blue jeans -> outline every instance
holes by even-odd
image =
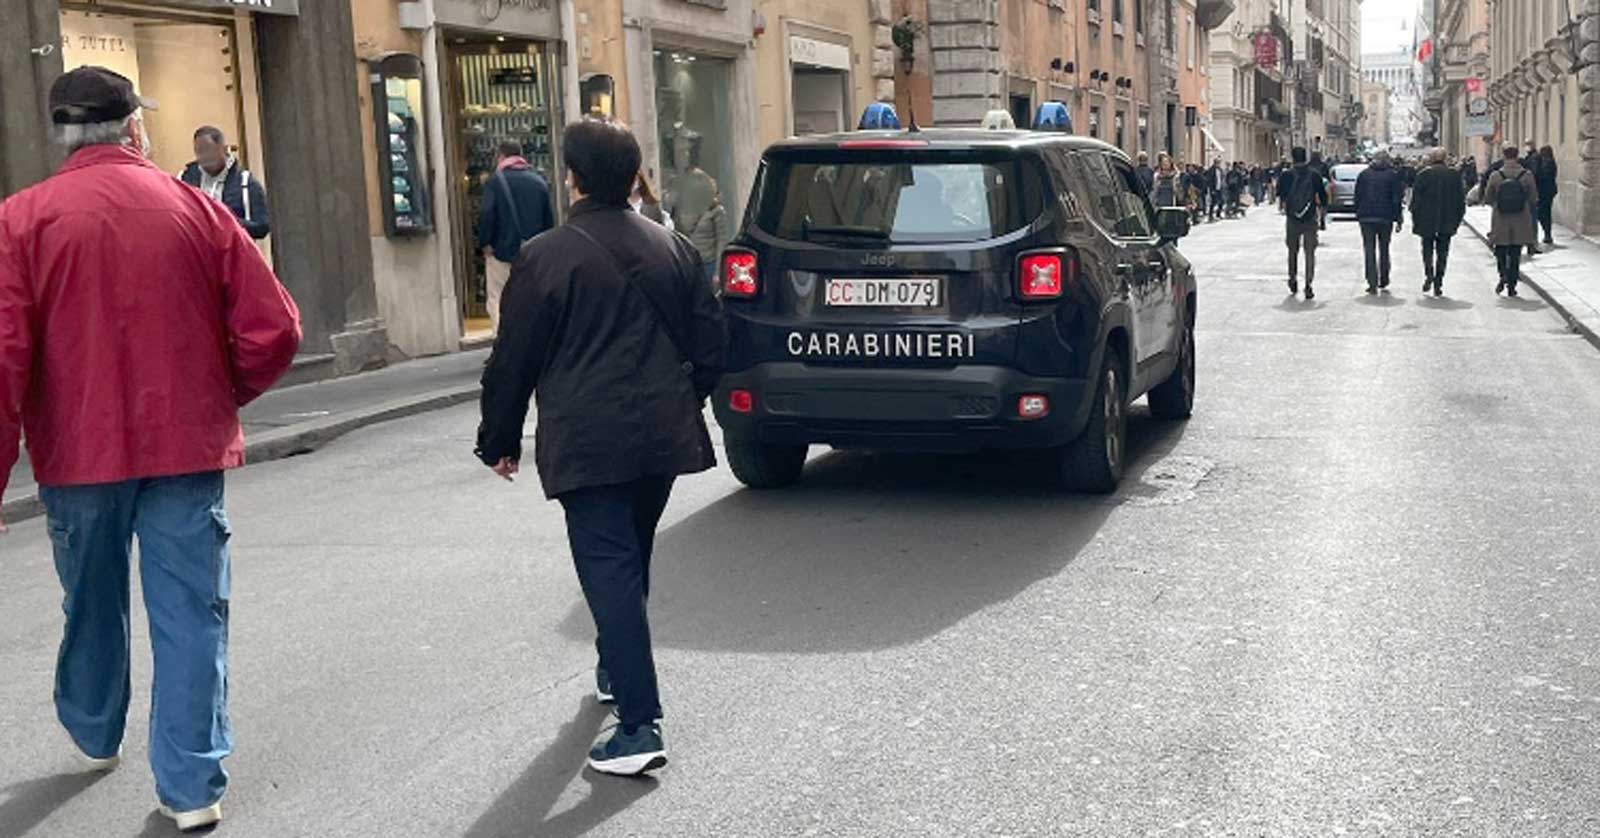
[[[122,744],[129,699],[129,586],[131,541],[138,538],[143,596],[149,620],[154,666],[149,745],[150,759],[160,802],[180,812],[203,808],[221,798],[228,778],[220,763],[232,750],[232,734],[227,713],[227,664],[230,531],[223,507],[224,480],[221,471],[183,476],[80,486],[41,488],[57,572],[64,591],[65,629],[56,665],[55,698],[58,718],[84,754],[97,758],[115,755]]]

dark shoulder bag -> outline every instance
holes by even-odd
[[[569,223],[568,226],[583,237],[599,252],[604,255],[614,268],[648,303],[658,322],[667,335],[679,358],[681,368],[693,387],[693,376],[695,367],[684,347],[683,343],[673,327],[673,321],[667,317],[660,304],[653,295],[638,282],[631,272],[625,269],[614,253],[591,234],[576,223]]]

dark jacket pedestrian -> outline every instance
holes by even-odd
[[[112,768],[122,744],[129,703],[129,550],[136,537],[154,663],[149,756],[159,803],[181,830],[216,824],[228,778],[222,764],[234,745],[228,718],[229,529],[223,501],[224,470],[243,465],[244,447],[238,410],[270,387],[290,367],[300,340],[298,311],[249,236],[224,206],[159,170],[139,149],[148,147],[132,82],[104,68],[84,67],[58,78],[48,96],[56,137],[70,155],[56,175],[0,203],[0,493],[18,457],[18,436],[24,436],[49,523],[66,624],[56,666],[55,713],[92,768]]]
[[[676,477],[711,469],[716,462],[701,408],[719,379],[724,357],[724,323],[720,307],[699,271],[700,256],[688,241],[641,216],[627,205],[642,156],[633,135],[617,123],[586,120],[567,127],[562,146],[575,202],[566,225],[537,237],[523,249],[506,292],[502,329],[483,376],[482,413],[476,455],[507,480],[518,471],[530,395],[538,400],[534,458],[546,497],[557,498],[565,509],[572,554],[598,633],[597,693],[617,701],[621,723],[613,737],[590,752],[590,765],[600,772],[634,774],[666,764],[659,726],[661,710],[645,612],[654,531]]]
[[[552,227],[556,220],[549,186],[522,156],[522,147],[517,141],[505,141],[497,148],[496,169],[484,183],[477,236],[485,258],[485,300],[492,331],[498,335],[502,294],[520,250],[524,243]]]
[[[1300,254],[1304,252],[1305,272],[1305,299],[1312,300],[1315,296],[1313,286],[1316,270],[1316,251],[1319,245],[1319,219],[1329,200],[1327,180],[1308,164],[1306,150],[1302,147],[1294,147],[1291,152],[1294,167],[1279,175],[1277,201],[1286,218],[1286,243],[1288,254],[1288,285],[1291,295],[1299,292],[1298,278]]]
[[[1552,146],[1546,146],[1541,149],[1536,161],[1536,180],[1539,192],[1538,221],[1543,230],[1543,240],[1545,244],[1553,244],[1553,206],[1559,190],[1559,169]]]
[[[1355,207],[1362,234],[1365,260],[1365,275],[1368,293],[1375,293],[1390,286],[1391,254],[1390,249],[1392,234],[1399,228],[1402,217],[1406,186],[1403,173],[1394,167],[1388,154],[1380,152],[1371,166],[1360,173],[1355,188]]]
[[[1466,207],[1466,190],[1462,175],[1445,164],[1441,153],[1436,156],[1433,163],[1422,170],[1417,176],[1411,199],[1412,226],[1414,232],[1421,240],[1425,273],[1424,293],[1431,290],[1442,296],[1442,286],[1447,269],[1451,242],[1464,218]]]
[[[270,214],[266,192],[259,179],[240,165],[236,157],[228,151],[223,133],[213,126],[203,126],[194,133],[196,160],[189,163],[179,176],[183,182],[202,191],[228,208],[252,239],[265,239],[270,233]]]
[[[1515,146],[1507,148],[1502,166],[1489,176],[1484,192],[1483,201],[1492,208],[1490,244],[1495,248],[1500,277],[1497,292],[1504,288],[1512,297],[1517,295],[1522,250],[1537,244],[1535,218],[1539,197],[1537,177],[1522,166]]]
[[[1148,161],[1148,154],[1144,152],[1140,152],[1138,156],[1138,160],[1135,170],[1137,176],[1144,188],[1146,195],[1150,193],[1154,186],[1155,170],[1150,165]]]

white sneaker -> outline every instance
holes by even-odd
[[[204,808],[185,812],[176,812],[162,804],[159,809],[160,814],[174,821],[179,831],[190,831],[214,825],[220,822],[222,815],[220,801]]]
[[[109,772],[115,769],[120,765],[122,758],[120,747],[118,752],[109,757],[101,758],[91,757],[80,752],[80,758],[88,770],[94,772]]]

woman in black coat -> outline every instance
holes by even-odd
[[[1435,296],[1442,296],[1442,285],[1447,266],[1451,242],[1464,218],[1466,207],[1464,183],[1460,174],[1445,164],[1445,153],[1440,148],[1430,155],[1427,167],[1417,174],[1410,205],[1414,233],[1421,239],[1426,276],[1423,292],[1433,290]]]
[[[1543,230],[1543,242],[1547,245],[1553,244],[1552,230],[1553,224],[1553,206],[1558,189],[1558,168],[1551,145],[1546,145],[1539,151],[1535,173],[1539,197],[1538,214],[1538,221]]]

